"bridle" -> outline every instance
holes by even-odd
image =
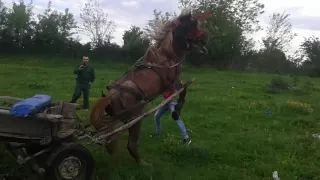
[[[194,23],[195,24],[197,28],[192,30],[191,32],[188,32],[187,37],[187,48],[189,49],[198,48],[200,47],[199,51],[203,54],[208,54],[208,51],[206,47],[201,43],[202,39],[199,39],[205,35],[206,34],[198,29],[202,29],[199,26],[200,22],[198,21],[201,19],[207,18],[213,15],[209,11],[208,13],[204,13],[200,15],[198,15],[194,17],[191,14],[190,19],[191,22],[187,25],[187,28],[191,28],[192,23]],[[179,20],[181,19],[176,19],[175,23],[176,27],[182,24],[183,23]]]

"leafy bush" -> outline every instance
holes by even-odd
[[[311,93],[314,89],[314,84],[308,81],[309,82],[307,82],[303,85],[302,90],[308,94],[312,94]]]
[[[298,95],[311,95],[312,91],[316,88],[314,88],[314,84],[308,81],[306,82],[302,85],[302,86],[297,89],[295,89],[295,94]]]
[[[270,82],[267,86],[267,92],[270,93],[274,94],[279,92],[283,90],[288,90],[290,86],[290,84],[291,84],[289,80],[284,78],[280,76],[272,79],[271,80]]]
[[[293,87],[297,87],[300,81],[298,77],[299,76],[291,76],[293,80]]]

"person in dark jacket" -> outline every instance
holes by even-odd
[[[76,102],[80,97],[82,92],[83,94],[83,105],[85,110],[88,110],[89,106],[89,101],[90,89],[91,85],[95,80],[95,70],[89,63],[89,58],[86,56],[84,56],[83,59],[83,63],[76,66],[73,73],[77,75],[76,82],[75,90],[72,98],[71,103],[76,103]]]

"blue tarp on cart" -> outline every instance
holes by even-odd
[[[19,102],[12,106],[10,113],[11,116],[20,117],[26,117],[30,115],[38,112],[44,109],[51,103],[52,99],[50,95],[37,94],[30,98],[27,98]]]

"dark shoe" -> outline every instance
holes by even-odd
[[[179,120],[179,116],[180,117],[178,112],[177,111],[173,111],[175,112],[172,112],[172,118],[175,120]]]
[[[190,138],[186,138],[188,139],[183,139],[183,144],[190,145],[191,143],[192,142]]]

